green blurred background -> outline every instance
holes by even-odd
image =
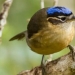
[[[10,38],[18,33],[22,32],[22,31],[26,30],[26,29],[28,22],[27,20],[38,10],[40,9],[40,0],[14,0],[9,12],[8,18],[7,19],[7,23],[4,28],[2,38],[2,44],[0,46],[0,75],[15,75],[22,71],[23,70],[28,70],[35,67],[36,66],[40,65],[41,60],[41,56],[43,55],[40,55],[31,51],[29,47],[27,46],[26,41],[27,40],[17,41],[17,40],[10,42],[9,40]],[[58,5],[65,6],[71,9],[75,15],[75,9],[74,11],[75,5],[75,0],[59,0]],[[63,55],[69,52],[69,49],[67,48],[62,51],[57,53],[56,52],[53,56],[53,59],[59,58],[58,57]],[[53,0],[45,0],[45,7],[53,6]],[[1,8],[2,5],[5,0],[0,0],[0,10]],[[72,42],[73,45],[75,45],[74,40]],[[46,56],[47,58],[49,57],[47,56]]]

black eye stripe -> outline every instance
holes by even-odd
[[[64,21],[66,20],[66,17],[62,17],[61,20]]]
[[[57,19],[49,18],[48,21],[54,25],[56,25],[62,23],[63,23],[63,21],[59,19]]]
[[[59,17],[56,18],[63,20],[62,21],[66,20],[66,17],[64,16],[61,16]]]

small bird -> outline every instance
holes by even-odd
[[[49,7],[43,8],[37,11],[31,18],[28,24],[27,29],[27,30],[20,33],[10,39],[10,41],[17,39],[20,40],[25,37],[26,37],[26,41],[28,45],[31,49],[33,51],[39,54],[46,55],[55,53],[62,50],[63,49],[67,47],[68,47],[68,46],[73,39],[74,37],[74,26],[73,22],[75,21],[75,17],[71,10],[65,7],[59,6],[55,6],[53,7]]]

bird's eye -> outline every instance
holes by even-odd
[[[67,20],[66,19],[66,17],[61,17],[60,19],[63,21]]]
[[[64,16],[58,16],[57,18],[61,20],[62,21],[66,21],[66,17]]]

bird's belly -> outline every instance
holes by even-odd
[[[29,45],[31,49],[32,50],[37,53],[47,55],[47,54],[51,54],[59,51],[63,49],[69,45],[69,44],[72,40],[74,36],[74,29],[73,27],[71,31],[67,33],[67,31],[59,32],[61,31],[54,33],[56,32],[50,33],[52,32],[47,32],[43,34],[43,33],[40,35],[31,40],[29,40]],[[50,34],[50,35],[49,36],[49,34]]]

